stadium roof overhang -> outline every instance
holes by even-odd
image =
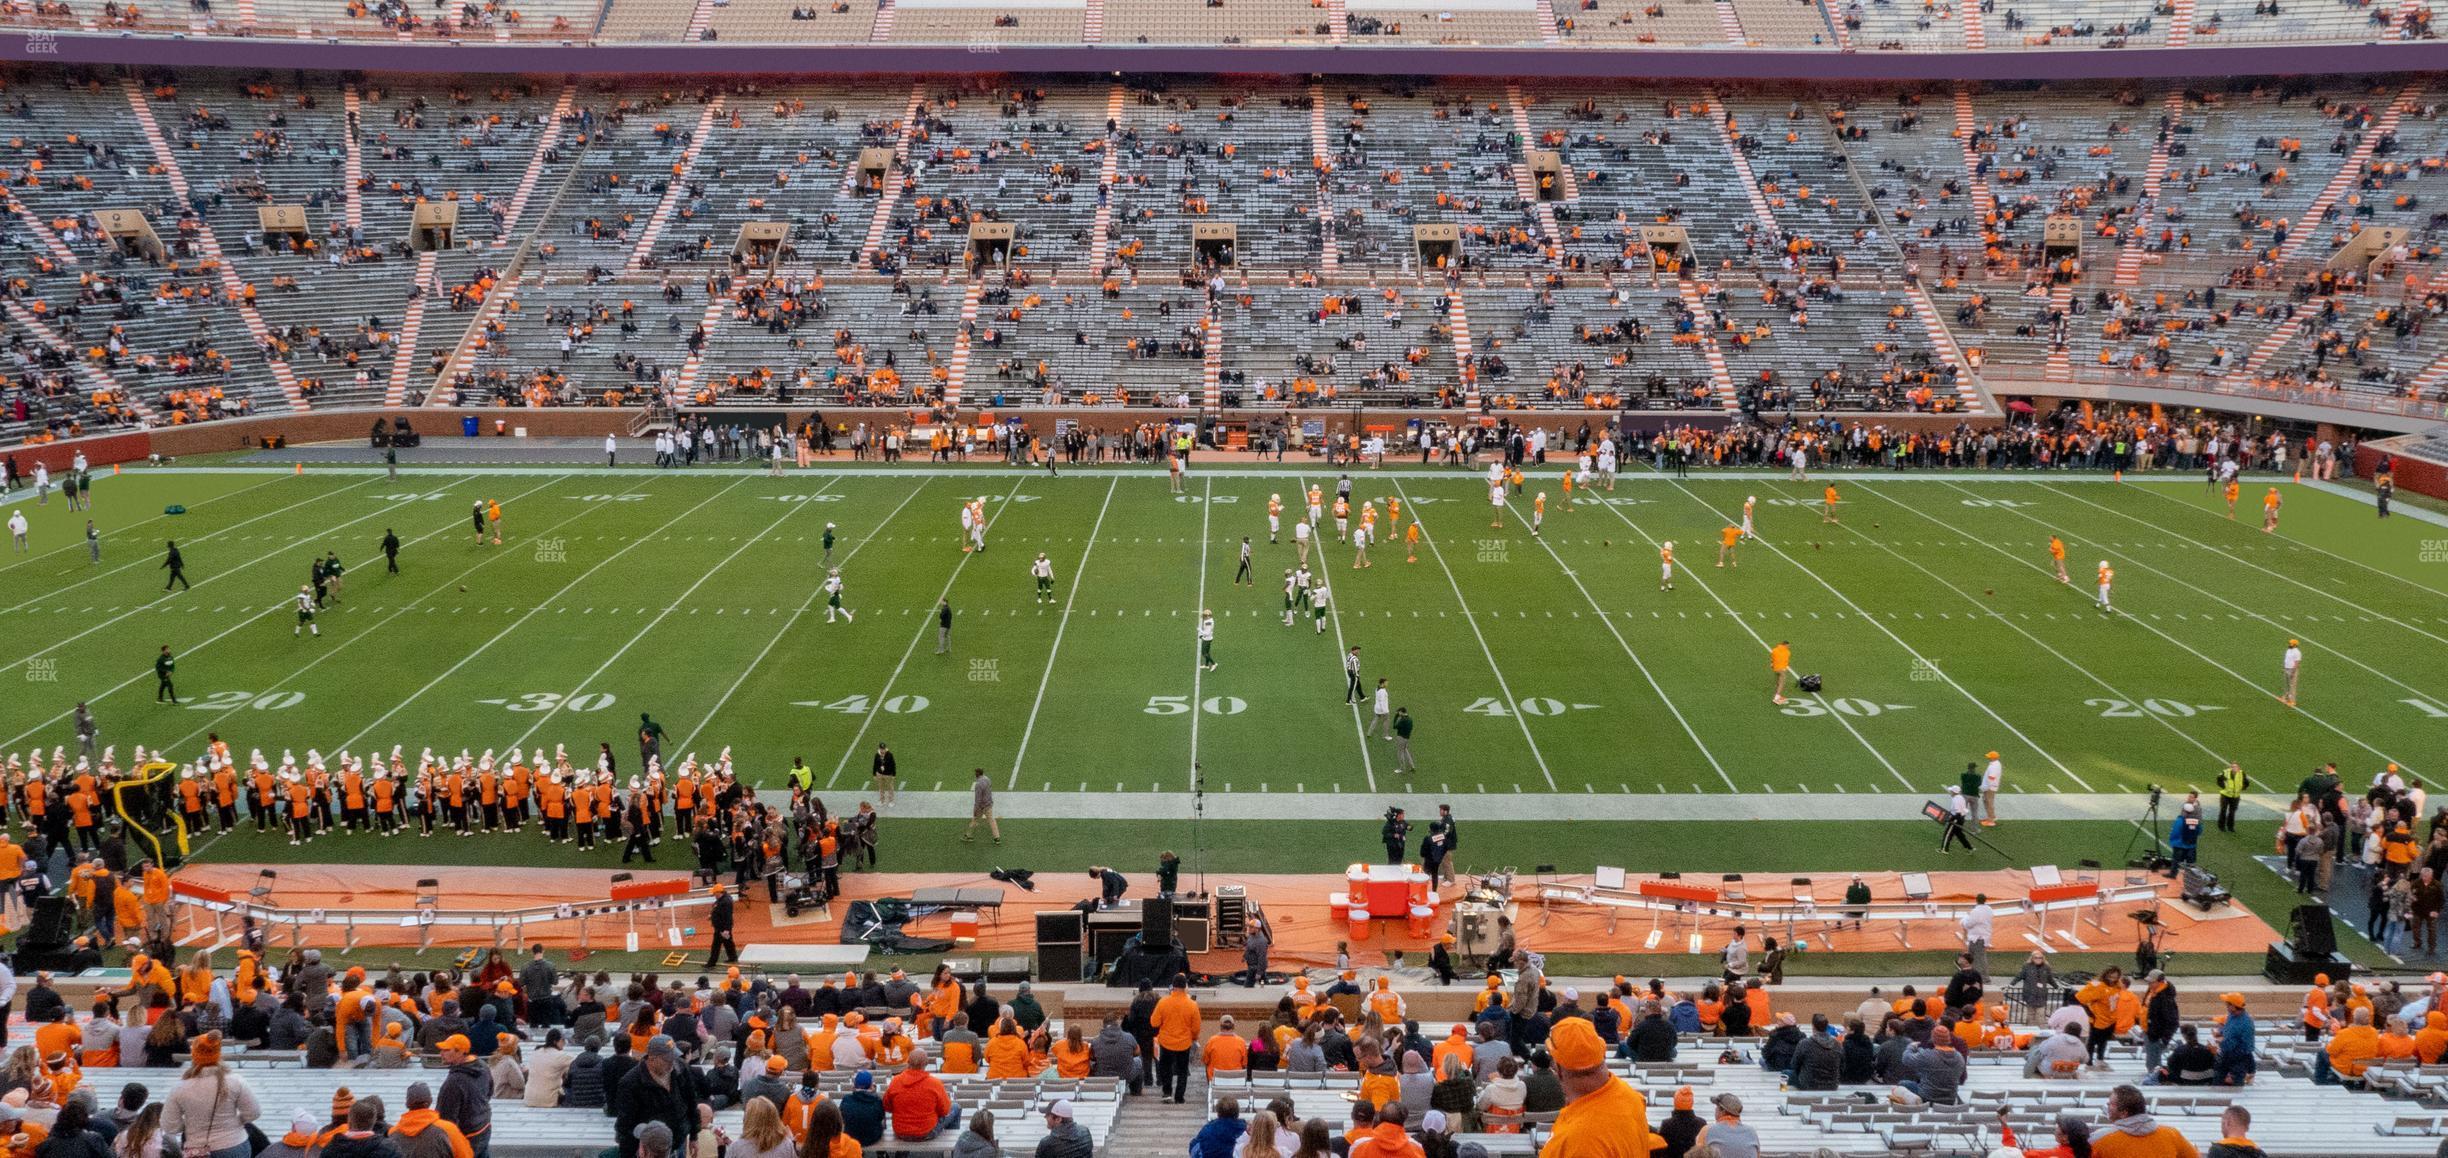
[[[45,30],[29,33],[24,60],[68,64],[432,72],[623,74],[957,73],[998,72],[1099,73],[1410,75],[1656,79],[1868,81],[2008,81],[2225,77],[2448,71],[2448,41],[2353,44],[2284,43],[2210,48],[1954,52],[1857,52],[1745,49],[1368,46],[1031,45],[722,43],[646,44],[411,42],[102,34]]]

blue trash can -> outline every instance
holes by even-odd
[[[464,437],[475,438],[479,436],[479,425],[480,421],[477,416],[470,415],[462,417],[462,433]]]

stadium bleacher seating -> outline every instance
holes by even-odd
[[[2448,165],[2438,116],[2418,88],[2337,82],[2193,89],[2067,84],[2007,95],[1912,87],[1886,92],[1593,83],[1325,81],[1303,90],[1216,78],[1085,83],[1006,78],[900,86],[806,79],[663,85],[190,73],[133,87],[35,70],[12,82],[11,210],[0,231],[10,270],[10,367],[28,412],[0,435],[410,399],[757,402],[777,379],[819,404],[859,397],[871,374],[838,374],[844,349],[895,368],[909,397],[963,377],[1010,401],[1196,395],[1211,289],[1221,384],[1243,406],[1330,398],[1418,406],[1464,395],[1453,317],[1468,325],[1477,391],[1506,405],[1667,409],[1746,402],[1844,413],[1973,405],[1967,358],[1990,389],[2133,385],[2399,412],[2438,405],[2448,378],[2429,319],[2448,309],[2426,195]],[[824,283],[825,326],[777,326],[728,300],[756,278],[731,263],[742,227],[767,220],[786,226],[785,283]],[[989,220],[1015,227],[1007,301],[969,303],[968,229]],[[114,254],[95,214],[106,207],[141,211],[167,250],[156,263]],[[2323,275],[2324,262],[2361,229],[2405,229],[2371,274]],[[1236,266],[1204,289],[1189,235],[1202,222],[1237,228]],[[2040,255],[2041,219],[2063,213],[2084,231],[2082,264],[2060,280]],[[408,239],[420,203],[459,209],[453,248],[421,255]],[[1455,268],[1423,271],[1412,238],[1421,224],[1462,231]],[[1639,231],[1657,223],[1684,228],[1690,249],[1678,270],[1659,270]],[[1562,200],[1529,202],[1529,150],[1560,155]],[[264,236],[257,209],[301,206],[307,249]],[[880,196],[855,171],[863,150],[893,151]],[[738,3],[709,8],[711,22],[798,20]],[[1874,5],[1864,35],[1913,26],[1912,12]],[[902,27],[967,9],[910,7]]]

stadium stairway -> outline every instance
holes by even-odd
[[[699,117],[692,136],[673,166],[660,204],[646,223],[627,263],[627,272],[636,273],[653,253],[653,246],[671,219],[685,190],[696,159],[717,124],[725,106],[725,99],[718,95],[707,102]]]
[[[419,340],[422,331],[424,314],[432,298],[439,253],[429,250],[418,255],[412,292],[416,293],[405,305],[384,400],[386,406],[401,406],[415,366]]]
[[[2401,120],[2422,96],[2422,84],[2407,85],[2362,135],[2360,140],[2323,189],[2303,211],[2281,254],[2281,261],[2301,260],[2330,208],[2360,183],[2366,167],[2382,139],[2394,135]]]
[[[1187,1100],[1178,1106],[1150,1091],[1141,1097],[1122,1096],[1120,1109],[1100,1152],[1116,1155],[1168,1155],[1181,1153],[1206,1119],[1211,1100],[1203,1071],[1194,1058]],[[1244,1105],[1245,1118],[1252,1108]]]
[[[218,269],[223,291],[236,309],[292,409],[302,411],[310,408],[286,360],[275,357],[269,343],[270,331],[255,308],[244,296],[244,283],[223,254],[209,222],[199,217],[196,241],[205,259]],[[170,142],[162,131],[139,82],[132,77],[122,78],[122,87],[135,120],[168,185],[182,204],[193,204],[190,189]]]

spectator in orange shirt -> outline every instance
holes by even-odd
[[[1235,1020],[1231,1015],[1225,1015],[1220,1019],[1218,1032],[1209,1038],[1202,1050],[1208,1081],[1214,1081],[1219,1071],[1229,1073],[1236,1071],[1248,1072],[1250,1051],[1247,1040],[1234,1032]]]
[[[1198,1004],[1189,996],[1186,977],[1176,974],[1167,997],[1158,1002],[1151,1016],[1151,1023],[1158,1052],[1158,1092],[1161,1096],[1169,1091],[1174,1104],[1183,1104],[1186,1094],[1189,1062],[1202,1020]]]

